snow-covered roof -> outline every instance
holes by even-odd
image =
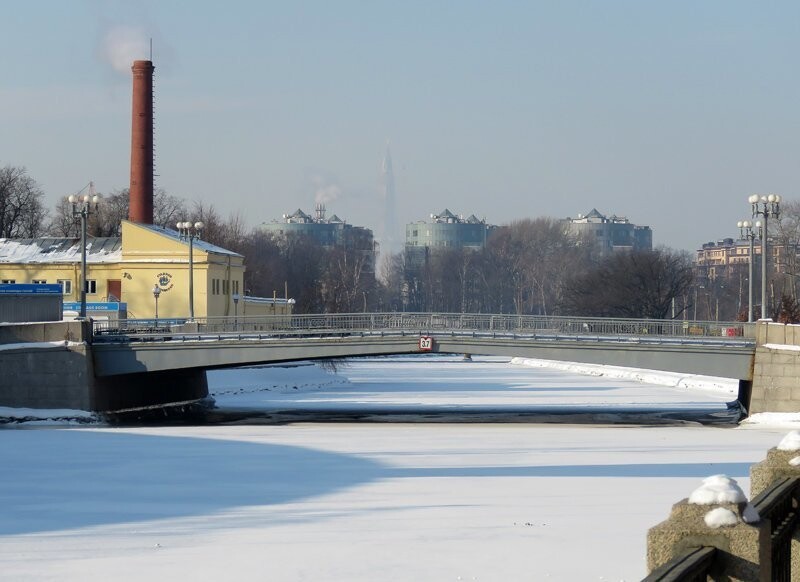
[[[53,237],[14,239],[0,238],[0,263],[72,263],[80,261],[81,247],[79,238]],[[122,261],[122,237],[87,237],[87,263],[112,263]],[[196,249],[217,254],[236,256],[242,255],[196,238],[192,244]],[[188,245],[188,241],[181,240],[179,233],[174,230],[153,225],[139,224],[139,226]]]
[[[212,252],[218,254],[236,256],[240,257],[243,256],[237,253],[212,244],[201,239],[195,239],[193,243],[194,248],[208,252]],[[143,224],[136,224],[144,228],[188,245],[188,241],[183,239],[178,231],[168,228],[155,225]]]
[[[49,237],[39,238],[13,239],[0,238],[0,263],[72,263],[80,261],[81,253],[80,238]],[[87,263],[109,263],[118,262],[121,258],[121,237],[88,237],[87,242]]]

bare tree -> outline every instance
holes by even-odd
[[[673,299],[687,293],[694,280],[692,259],[687,253],[664,249],[649,251],[622,252],[613,254],[594,267],[577,274],[566,284],[562,306],[566,314],[588,316],[666,319],[669,315]]]
[[[781,215],[774,228],[770,228],[772,243],[781,247],[778,256],[777,273],[773,272],[773,279],[784,279],[778,283],[785,294],[794,299],[798,299],[798,279],[800,279],[800,257],[797,256],[800,249],[800,201],[788,201],[781,204]]]
[[[345,312],[366,311],[368,306],[368,295],[372,296],[375,284],[374,274],[366,270],[369,259],[363,252],[353,249],[333,248],[324,250],[326,254],[325,266],[321,279],[321,292],[326,311],[333,312]]]
[[[102,202],[90,217],[87,227],[90,234],[97,237],[119,236],[121,232],[121,222],[128,219],[129,211],[129,188],[115,189],[110,194],[103,196]],[[183,200],[167,193],[162,189],[157,189],[154,194],[153,206],[154,212],[154,224],[162,227],[174,229],[177,222],[186,216],[186,205]],[[69,204],[63,205],[60,201],[49,230],[53,232],[73,232],[66,228],[66,223],[71,217],[71,208]]]
[[[186,201],[181,198],[168,194],[163,188],[157,188],[154,193],[154,223],[162,227],[176,229],[176,223],[184,218],[187,213],[187,208]]]
[[[46,211],[42,201],[44,194],[35,180],[28,175],[24,167],[5,166],[0,169],[0,237],[11,238],[27,238],[40,236],[46,215]]]
[[[46,234],[56,237],[76,237],[80,236],[79,227],[72,214],[72,207],[65,196],[57,201],[55,208],[48,225],[45,230]]]
[[[381,311],[403,311],[406,309],[404,268],[404,253],[398,253],[394,254],[390,253],[381,257],[380,264],[380,271],[378,289],[377,308]]]
[[[486,281],[490,284],[486,291],[499,301],[498,309],[506,313],[513,304],[513,312],[520,314],[546,314],[556,312],[561,301],[564,283],[575,271],[584,268],[589,262],[590,245],[584,245],[582,239],[569,233],[561,221],[549,218],[519,220],[498,229],[489,238],[487,250],[490,256],[489,262],[493,273]]]

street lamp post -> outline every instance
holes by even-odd
[[[158,326],[158,301],[161,291],[160,287],[156,283],[152,291],[155,301],[155,325]]]
[[[189,321],[193,323],[194,319],[193,284],[193,241],[200,238],[200,234],[204,226],[204,222],[198,221],[193,224],[190,222],[178,222],[177,225],[180,239],[188,241],[189,245]]]
[[[232,297],[234,304],[234,324],[235,330],[238,330],[238,304],[240,297],[238,293],[234,293]]]
[[[88,217],[96,212],[100,201],[100,196],[95,193],[93,181],[88,183],[89,193],[81,195],[82,190],[75,194],[70,195],[67,199],[72,207],[72,214],[73,220],[80,221],[81,227],[81,281],[80,292],[81,302],[79,318],[82,320],[86,318],[87,267],[86,262],[86,253],[87,221]]]
[[[767,294],[768,247],[768,220],[771,215],[776,218],[780,218],[780,207],[781,197],[775,194],[763,195],[753,194],[747,199],[751,205],[752,217],[763,216],[763,231],[761,239],[762,271],[761,276],[762,298],[762,308],[761,319],[769,318],[769,302]]]
[[[740,235],[749,240],[748,280],[748,322],[753,322],[754,318],[753,292],[754,288],[753,276],[754,266],[754,239],[760,236],[761,226],[761,221],[752,222],[747,220],[737,222],[740,231]]]

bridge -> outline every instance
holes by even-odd
[[[754,409],[796,410],[800,402],[800,337],[766,341],[777,333],[790,333],[789,326],[712,322],[476,314],[410,313],[360,313],[246,317],[200,318],[193,320],[141,320],[57,322],[0,326],[0,366],[6,372],[0,376],[0,406],[40,408],[73,408],[107,411],[193,401],[207,395],[206,370],[211,369],[300,360],[403,354],[442,353],[507,356],[581,362],[725,377],[739,380],[739,400],[747,407],[755,374],[758,395],[754,394]],[[768,349],[770,344],[797,343],[798,354]]]
[[[429,352],[511,356],[604,364],[751,380],[755,348],[754,325],[742,323],[688,322],[673,320],[652,320],[467,314],[413,313],[341,314],[277,316],[250,318],[204,318],[189,322],[159,322],[152,320],[131,320],[120,322],[95,322],[93,333],[94,371],[100,377],[174,370],[207,369],[296,360]]]

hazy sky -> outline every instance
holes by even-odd
[[[25,166],[46,192],[48,205],[93,180],[102,193],[129,185],[131,59],[149,57],[145,39],[154,38],[157,184],[178,197],[212,203],[224,216],[239,211],[251,227],[300,207],[309,213],[319,192],[327,198],[328,212],[380,232],[382,219],[381,159],[389,139],[396,178],[398,224],[419,220],[445,208],[498,223],[534,216],[566,217],[596,209],[653,227],[655,243],[691,250],[708,240],[737,235],[736,221],[749,216],[748,194],[773,192],[796,199],[800,157],[800,3],[793,1],[492,1],[325,1],[313,2],[36,0],[3,3],[0,42],[4,75],[0,88],[0,165]]]

